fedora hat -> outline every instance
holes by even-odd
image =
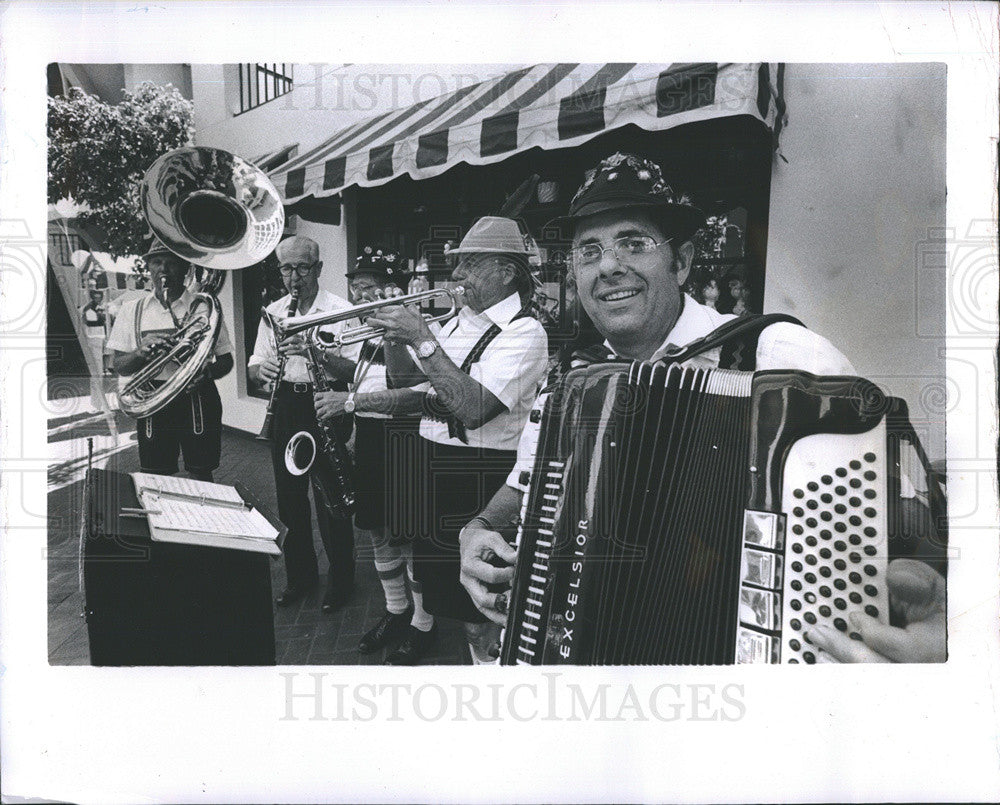
[[[633,155],[619,152],[604,159],[591,171],[573,198],[567,214],[548,221],[544,228],[554,227],[569,236],[580,219],[607,211],[631,209],[643,209],[652,213],[667,229],[667,233],[682,242],[690,239],[705,222],[705,215],[686,194],[678,192],[664,180],[660,166],[653,162]]]
[[[447,251],[448,255],[465,255],[481,253],[496,253],[516,255],[529,259],[538,257],[537,247],[531,236],[522,232],[518,222],[512,219],[495,216],[485,216],[476,221],[469,230],[458,247]]]

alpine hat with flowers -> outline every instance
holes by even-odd
[[[362,273],[377,275],[383,282],[392,282],[399,284],[404,278],[405,272],[402,261],[397,253],[379,246],[368,245],[363,247],[356,259],[355,265],[347,270],[345,275],[349,278]]]
[[[601,161],[597,167],[587,173],[587,177],[572,199],[568,213],[547,223],[544,228],[557,227],[563,237],[571,237],[578,219],[611,210],[626,209],[645,209],[655,214],[657,220],[665,226],[667,234],[682,242],[690,239],[705,222],[704,213],[693,204],[689,196],[676,190],[664,180],[660,166],[649,160],[633,155],[618,152]]]

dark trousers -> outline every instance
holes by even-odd
[[[420,437],[417,441],[418,455],[413,465],[411,493],[415,516],[407,517],[413,538],[414,578],[422,585],[424,606],[429,613],[470,623],[482,623],[487,620],[475,606],[460,581],[459,531],[470,519],[481,511],[505,482],[516,459],[516,452],[439,444]]]
[[[318,575],[317,558],[313,544],[309,495],[309,474],[297,476],[288,472],[285,462],[285,448],[292,435],[306,429],[316,438],[317,446],[321,445],[311,391],[295,392],[291,384],[283,383],[276,402],[273,425],[272,456],[279,517],[288,529],[283,548],[288,587],[309,587],[316,583]],[[330,565],[328,576],[328,590],[351,590],[354,582],[354,536],[351,519],[331,516],[313,491],[321,540]]]

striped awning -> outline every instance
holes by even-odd
[[[298,143],[294,143],[265,153],[251,160],[251,164],[255,165],[263,171],[268,172],[275,171],[290,159],[296,152],[299,147]]]
[[[604,64],[536,64],[400,109],[396,109],[346,127],[317,146],[289,160],[270,174],[288,205],[304,198],[330,196],[351,185],[366,187],[379,185],[405,173],[417,180],[434,176],[461,162],[477,165],[495,163],[530,148],[556,149],[580,144],[612,129],[632,124],[649,131],[665,130],[691,122],[727,116],[752,115],[772,128],[776,116],[775,66],[764,63]]]

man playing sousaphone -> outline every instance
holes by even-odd
[[[178,453],[183,453],[185,470],[195,479],[210,481],[220,461],[222,404],[214,381],[226,375],[233,367],[232,347],[225,323],[221,321],[212,359],[186,390],[153,415],[137,418],[137,435],[141,468],[144,472],[171,475],[177,472]],[[192,266],[155,239],[143,258],[150,273],[152,291],[123,303],[108,339],[107,349],[113,352],[113,365],[120,378],[120,386],[160,355],[189,312],[195,297],[184,283]],[[157,382],[167,381],[179,369],[168,363],[160,373]]]

